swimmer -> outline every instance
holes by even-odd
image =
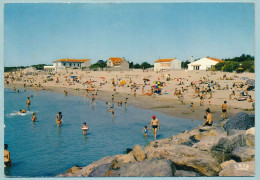
[[[67,96],[67,94],[68,94],[66,90],[64,90],[64,95]]]
[[[114,117],[114,110],[112,106],[111,107],[110,111],[109,109],[108,112],[112,112],[112,117]]]
[[[124,103],[125,103],[126,106],[127,104],[128,98],[126,98]]]
[[[17,90],[17,95],[19,92],[19,90]]]
[[[26,113],[26,110],[24,109],[23,108],[22,113]]]
[[[144,133],[146,139],[147,137],[148,130],[146,125],[145,127],[144,125],[143,131],[142,129],[142,133]]]
[[[160,124],[158,119],[153,115],[152,118],[149,130],[151,130],[151,127],[153,127],[154,140],[155,138],[156,140],[157,133],[157,129],[160,129]]]
[[[86,135],[87,134],[87,130],[90,128],[86,125],[86,122],[84,122],[82,127],[81,128],[83,131],[83,135]]]
[[[35,111],[34,113],[33,111],[33,115],[31,119],[32,119],[32,122],[35,122],[37,118],[36,115]]]
[[[122,101],[118,101],[118,107],[122,106]]]
[[[13,87],[14,92],[16,92],[16,87]]]
[[[62,122],[63,122],[62,119],[62,112],[59,112],[56,117],[56,122],[58,126],[59,127],[60,127]]]
[[[10,157],[10,152],[6,149],[8,149],[8,145],[6,144],[4,144],[4,163],[5,167],[10,167],[12,164]]]

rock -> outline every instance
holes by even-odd
[[[247,162],[233,163],[224,168],[219,174],[219,176],[255,176],[255,161],[249,161]]]
[[[94,162],[91,164],[87,166],[82,168],[81,170],[77,171],[73,174],[71,175],[74,177],[81,177],[88,176],[92,171],[92,170],[98,166],[105,164],[110,164],[113,160],[119,156],[120,155],[115,155],[117,156],[108,156],[103,158],[98,161]]]
[[[145,149],[148,159],[152,159],[154,157],[162,159],[166,159],[170,160],[175,164],[178,169],[182,169],[190,171],[194,171],[200,174],[201,175],[212,176],[216,176],[221,169],[221,168],[218,162],[207,152],[200,151],[199,149],[193,148],[188,146],[180,145],[174,145],[172,146],[162,147],[156,148],[150,147]]]
[[[255,127],[251,128],[246,131],[246,142],[247,146],[255,146]]]
[[[231,164],[232,164],[237,162],[233,160],[228,160],[230,161],[226,161],[220,164],[221,168],[223,169]]]
[[[103,164],[94,168],[88,176],[89,177],[105,177],[105,173],[109,170],[110,163],[106,164]]]
[[[231,158],[235,160],[236,161],[241,162],[254,160],[255,156],[255,148],[253,147],[238,147],[236,148],[232,151]]]
[[[111,164],[110,169],[115,170],[119,169],[122,165],[127,164],[132,162],[136,162],[135,157],[134,157],[132,152],[131,152],[128,154],[121,155],[114,159]]]
[[[196,172],[190,171],[180,170],[176,170],[175,176],[182,177],[192,177],[199,176]]]
[[[213,157],[220,163],[221,163],[225,161],[230,160],[231,152],[237,147],[242,147],[246,145],[246,141],[245,134],[241,133],[236,134],[231,136],[221,135],[223,136],[215,136],[205,137],[199,142],[193,145],[192,147],[199,149],[202,151],[206,151],[210,153],[212,157]]]
[[[136,160],[140,162],[141,161],[143,161],[146,157],[146,155],[140,146],[141,145],[135,145],[133,151],[132,152]]]
[[[250,117],[247,113],[241,112],[240,112],[236,114],[232,117],[231,117],[229,121],[228,120],[224,126],[224,129],[229,132],[231,128],[232,129],[246,130],[252,127],[254,127],[255,123],[254,118],[250,118]]]
[[[240,130],[234,129],[230,129],[228,133],[229,137],[230,136],[237,134],[245,134],[246,132],[246,130]]]
[[[82,167],[74,166],[70,169],[66,171],[68,172],[66,173],[72,173],[72,174],[82,169]]]
[[[127,154],[131,152],[133,150],[131,148],[127,148],[126,151]]]
[[[152,158],[154,159],[149,160],[147,159],[140,162],[131,163],[121,167],[119,171],[120,176],[123,177],[170,177],[175,175],[175,171],[176,171],[174,164],[171,161],[162,159]]]

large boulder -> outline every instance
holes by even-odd
[[[234,116],[230,118],[230,120],[226,122],[224,126],[225,130],[229,132],[232,129],[246,130],[250,128],[255,126],[255,122],[254,118],[251,118],[248,114],[243,112],[240,112],[234,115]]]
[[[121,155],[114,159],[111,164],[110,169],[115,170],[119,169],[122,165],[127,164],[132,162],[136,162],[136,160],[132,152],[129,152],[131,153]]]
[[[146,158],[146,154],[145,153],[140,146],[141,145],[135,145],[133,151],[132,150],[133,155],[137,161],[140,161],[138,162],[142,161]]]
[[[212,176],[216,176],[221,169],[221,168],[218,162],[207,152],[200,151],[199,149],[193,148],[188,146],[180,145],[172,145],[174,146],[160,147],[157,148],[149,147],[145,149],[148,159],[151,159],[155,157],[158,158],[171,160],[176,166],[179,169],[181,169],[189,171],[194,171],[201,175]]]
[[[119,171],[120,176],[123,177],[170,177],[175,175],[175,171],[176,171],[174,164],[171,161],[162,159],[152,158],[154,159],[149,160],[147,159],[141,162],[137,162],[128,164],[121,167]]]
[[[78,171],[82,169],[82,167],[74,166],[70,169],[66,171],[68,172],[66,173],[72,173],[73,174]]]
[[[245,133],[238,133],[231,136],[221,135],[222,136],[217,136],[205,137],[199,142],[193,145],[192,147],[196,148],[202,151],[206,151],[211,154],[211,156],[215,158],[219,163],[229,160],[232,152],[236,147],[242,147],[246,145]]]
[[[255,146],[255,127],[253,127],[251,128],[246,131],[246,142],[247,146]]]
[[[199,176],[196,172],[190,171],[180,170],[176,170],[175,176],[180,177],[194,177]]]
[[[233,163],[224,168],[219,174],[219,176],[255,176],[255,161],[249,161],[245,162]]]
[[[231,164],[236,163],[236,161],[232,160],[228,160],[230,161],[226,161],[220,164],[221,168],[223,169],[230,165]]]
[[[106,164],[103,164],[94,168],[88,176],[89,177],[105,177],[106,172],[109,170],[110,164],[110,163]]]
[[[254,160],[255,156],[255,149],[254,147],[250,147],[244,146],[246,147],[238,147],[233,150],[231,156],[231,158],[238,162],[241,162]]]

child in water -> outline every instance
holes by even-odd
[[[146,139],[147,137],[148,130],[146,125],[145,127],[144,125],[143,131],[142,129],[142,133],[144,133]]]
[[[108,110],[108,112],[112,112],[112,117],[114,117],[114,110],[112,106],[110,110]]]
[[[33,115],[31,119],[32,119],[32,122],[35,122],[37,118],[36,115],[35,111],[34,113],[33,111]]]
[[[90,128],[86,125],[86,122],[84,122],[82,127],[81,128],[83,131],[83,135],[86,135],[87,134],[87,130]]]

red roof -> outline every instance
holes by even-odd
[[[219,62],[224,62],[224,61],[216,58],[206,57],[209,59]]]
[[[87,61],[91,59],[59,59],[61,60],[57,60],[53,62],[82,62],[82,63]]]
[[[154,62],[170,62],[176,59],[177,58],[172,58],[174,59],[160,59]]]
[[[120,65],[122,61],[123,63],[124,59],[119,57],[110,57],[109,60],[111,60],[114,66],[115,65]]]

